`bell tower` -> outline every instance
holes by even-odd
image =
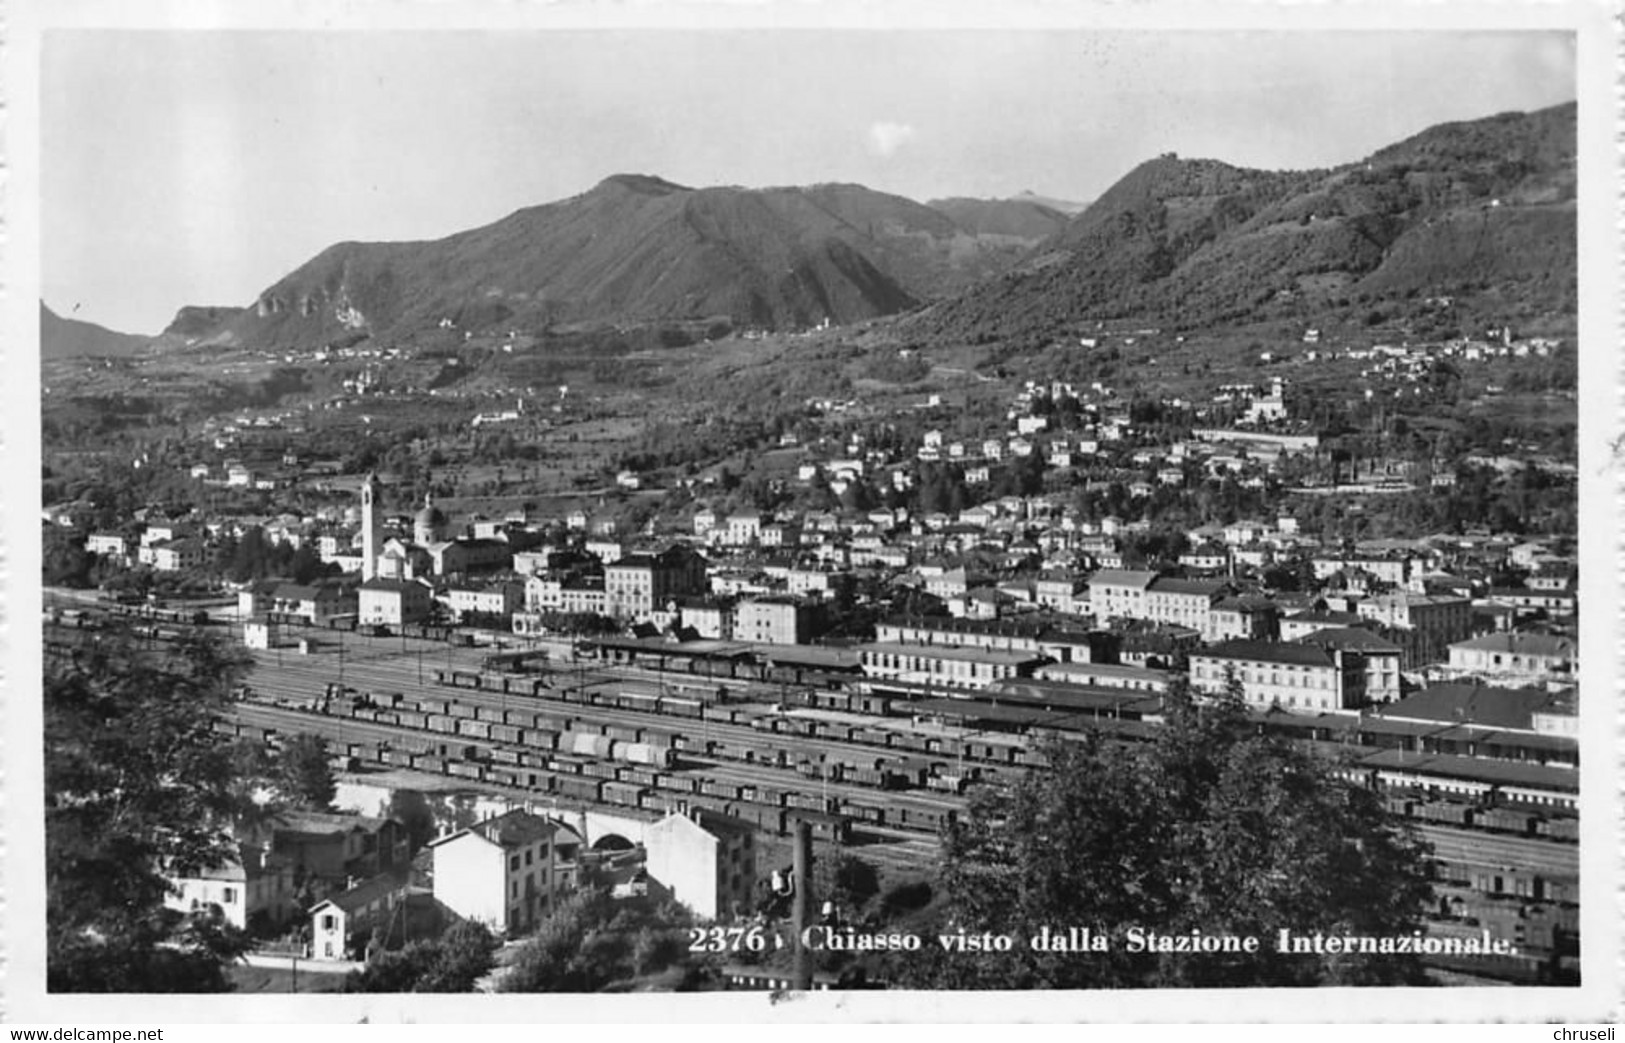
[[[361,490],[363,539],[363,552],[362,575],[363,581],[369,581],[376,578],[379,551],[379,528],[376,510],[378,487],[378,480],[374,473],[369,472],[365,478]]]

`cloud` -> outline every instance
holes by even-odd
[[[879,121],[871,125],[868,132],[868,140],[870,151],[876,155],[886,157],[893,155],[900,147],[915,136],[916,132],[911,125],[887,121]]]

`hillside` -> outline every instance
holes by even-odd
[[[978,341],[1059,336],[1092,321],[1130,318],[1181,328],[1299,314],[1422,295],[1489,295],[1545,309],[1572,308],[1575,294],[1575,105],[1434,127],[1358,162],[1332,170],[1279,172],[1240,169],[1218,161],[1165,155],[1135,168],[1033,253],[1036,260],[907,320],[911,333]]]
[[[83,357],[123,357],[140,353],[154,338],[116,332],[95,324],[59,316],[42,301],[40,305],[40,354],[42,360],[56,360]]]
[[[961,228],[978,235],[1003,235],[1026,241],[1042,240],[1059,232],[1067,223],[1072,213],[1029,199],[981,199],[956,197],[930,201],[927,205],[945,214]]]
[[[329,248],[261,293],[252,307],[210,326],[188,323],[188,336],[274,348],[367,337],[401,337],[448,322],[460,329],[537,328],[560,323],[650,321],[726,317],[737,325],[776,328],[808,327],[828,319],[838,324],[891,314],[965,288],[1014,264],[1041,235],[978,234],[931,207],[852,184],[754,189],[727,187],[693,189],[645,175],[616,175],[580,196],[517,212],[492,224],[429,242],[342,243]]]

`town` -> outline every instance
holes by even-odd
[[[266,965],[358,971],[377,953],[465,918],[520,940],[571,894],[596,888],[624,903],[670,898],[699,923],[768,923],[786,888],[796,826],[810,826],[820,861],[854,856],[889,887],[883,906],[902,910],[972,792],[1042,767],[1048,743],[1092,735],[1141,744],[1161,728],[1170,687],[1242,699],[1256,727],[1309,748],[1414,825],[1433,850],[1429,937],[1501,939],[1495,956],[1430,961],[1443,981],[1570,981],[1578,964],[1578,623],[1571,337],[1492,326],[1477,336],[1387,343],[1385,328],[1301,329],[1210,374],[1189,372],[1185,335],[1096,323],[1039,357],[1119,360],[1119,369],[981,376],[916,347],[893,348],[871,375],[756,416],[722,419],[720,398],[683,421],[659,414],[640,427],[611,384],[574,383],[549,395],[428,389],[394,378],[402,353],[337,348],[274,363],[338,370],[296,406],[243,407],[130,443],[128,461],[46,451],[48,489],[104,489],[46,507],[46,653],[64,657],[117,621],[154,643],[210,631],[244,647],[252,663],[221,734],[276,746],[317,735],[337,777],[332,803],[241,832],[235,863],[173,882],[175,909],[218,906],[232,924],[257,933]],[[790,978],[760,954],[730,952],[711,987],[773,987]],[[812,335],[833,356],[844,350],[839,329]],[[510,355],[508,334],[467,349]],[[405,807],[421,807],[432,822],[408,829]],[[719,342],[762,350],[758,333]],[[852,988],[851,970],[818,981]]]

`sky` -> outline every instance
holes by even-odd
[[[182,305],[241,305],[333,242],[435,238],[497,220],[517,209],[578,195],[613,173],[649,173],[689,186],[855,182],[922,201],[948,196],[1004,197],[1028,190],[1067,200],[1091,200],[1140,162],[1166,152],[1270,169],[1324,167],[1352,161],[1437,123],[1554,105],[1576,98],[1573,35],[1553,32],[1156,32],[889,30],[618,30],[512,32],[53,30],[44,38],[40,115],[42,298],[57,312],[130,333],[156,334]]]

